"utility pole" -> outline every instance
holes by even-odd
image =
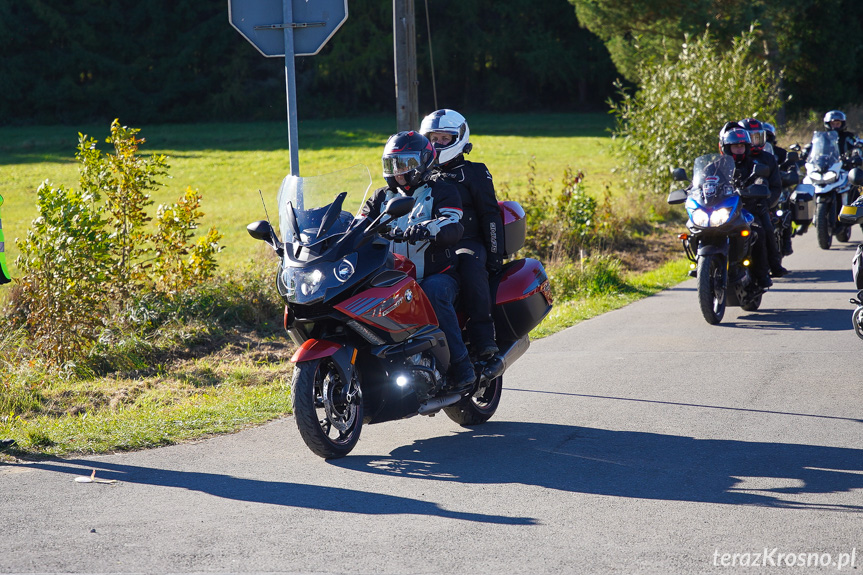
[[[416,38],[414,0],[393,0],[393,16],[395,81],[397,112],[397,131],[414,130],[419,129],[417,68],[416,59]]]

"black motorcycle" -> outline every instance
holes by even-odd
[[[764,289],[756,285],[749,271],[752,246],[761,230],[755,223],[754,218],[743,206],[743,198],[767,200],[770,195],[769,188],[762,184],[756,184],[740,189],[734,183],[734,161],[730,156],[711,154],[695,159],[692,182],[688,189],[671,191],[667,200],[669,204],[684,204],[689,217],[687,224],[688,232],[680,235],[686,255],[692,263],[692,274],[698,279],[697,292],[702,315],[709,324],[716,325],[722,320],[727,305],[739,306],[748,311],[759,309]],[[673,171],[674,181],[688,181],[685,169],[678,168]],[[765,177],[770,172],[766,165],[755,164],[755,176]]]

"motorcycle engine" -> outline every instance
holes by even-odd
[[[436,391],[436,382],[442,382],[443,378],[437,368],[436,363],[433,357],[424,353],[420,353],[406,358],[406,363],[409,367],[414,366],[418,369],[411,369],[412,381],[413,387],[419,399],[423,400],[434,396]]]

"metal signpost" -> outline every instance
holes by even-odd
[[[316,55],[347,19],[347,0],[228,0],[229,23],[265,57],[285,57],[285,68],[288,126],[288,137],[290,156],[290,173],[294,176],[299,176],[295,70],[294,57]]]

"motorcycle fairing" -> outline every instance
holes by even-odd
[[[395,341],[401,341],[411,336],[421,327],[428,325],[439,325],[431,303],[414,278],[406,277],[397,283],[388,287],[370,288],[334,306],[339,311],[351,318],[388,333],[388,337]]]
[[[331,356],[344,346],[340,344],[326,340],[308,339],[296,350],[290,360],[293,364],[302,361],[310,361]]]

